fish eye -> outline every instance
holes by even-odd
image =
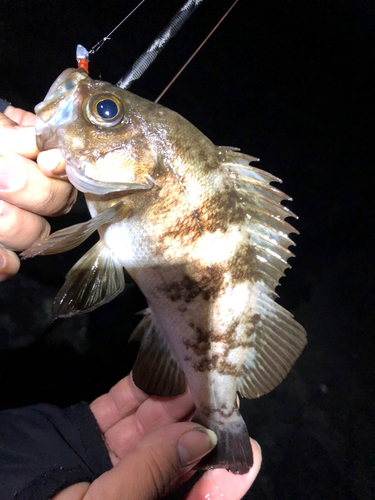
[[[95,95],[89,98],[86,104],[86,118],[92,123],[99,126],[108,127],[113,127],[122,122],[125,116],[125,106],[117,96],[109,94],[102,94],[98,95]]]
[[[119,110],[118,106],[116,102],[110,99],[104,99],[100,101],[99,101],[96,106],[98,115],[102,118],[106,120],[112,120],[118,115],[119,111]]]

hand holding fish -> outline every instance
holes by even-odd
[[[4,112],[0,114],[0,281],[4,281],[18,272],[20,264],[18,257],[14,252],[23,250],[39,239],[48,235],[50,227],[44,216],[56,216],[68,212],[76,200],[76,191],[66,180],[59,178],[64,172],[65,162],[57,149],[41,153],[38,157],[38,150],[35,143],[35,115],[9,105]]]
[[[119,382],[106,394],[98,398],[90,405],[104,438],[114,468],[102,475],[91,484],[85,483],[78,483],[56,495],[53,500],[85,500],[130,498],[135,499],[150,499],[163,498],[194,475],[193,468],[201,457],[211,451],[215,443],[212,437],[213,433],[193,422],[184,422],[191,414],[194,408],[190,392],[174,398],[163,399],[150,397],[136,387],[130,375],[129,376]],[[261,458],[260,449],[253,441],[254,464],[249,473],[242,475],[234,475],[223,469],[206,471],[196,483],[185,498],[195,500],[208,497],[213,500],[217,498],[234,500],[242,498],[253,482],[260,468]]]

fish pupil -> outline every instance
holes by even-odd
[[[104,119],[107,120],[113,119],[117,115],[119,111],[118,106],[113,100],[108,99],[104,99],[100,101],[99,101],[97,105],[97,111],[99,116]]]

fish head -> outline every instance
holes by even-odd
[[[60,149],[67,163],[66,170],[70,182],[80,191],[102,195],[110,192],[149,189],[153,186],[152,175],[156,162],[157,154],[157,146],[143,117],[147,101],[118,87],[105,82],[91,79],[83,69],[67,69],[58,77],[41,103],[36,106],[36,131],[37,145],[40,151],[56,148]]]

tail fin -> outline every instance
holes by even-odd
[[[195,414],[192,420],[214,431],[218,439],[216,447],[207,455],[202,458],[195,468],[199,470],[205,470],[219,468],[223,468],[235,474],[245,474],[249,471],[253,464],[253,456],[252,449],[246,425],[238,411],[238,416],[235,420],[235,425],[232,425],[234,415],[231,416],[231,422],[228,421],[227,425],[219,424],[211,419],[208,423],[204,418],[200,418],[199,414]]]

